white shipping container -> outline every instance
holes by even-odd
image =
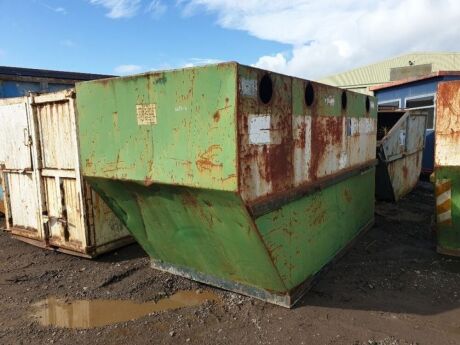
[[[53,93],[0,100],[0,167],[3,182],[6,227],[14,237],[35,245],[86,257],[94,257],[100,254],[120,247],[133,241],[127,230],[99,196],[83,180],[80,169],[76,124],[76,112],[74,104],[75,92],[72,89]]]

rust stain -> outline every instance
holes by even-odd
[[[185,206],[198,207],[199,205],[198,200],[190,193],[183,193],[182,196],[183,203]]]
[[[201,172],[207,171],[211,171],[216,169],[220,169],[224,166],[223,165],[222,163],[216,163],[215,160],[218,153],[222,151],[222,148],[218,145],[212,145],[208,147],[208,148],[205,152],[201,153],[200,153],[198,158],[195,162],[197,169]]]
[[[152,179],[150,178],[152,177],[146,176],[144,179],[144,185],[147,187],[151,186],[154,183]]]
[[[219,122],[220,120],[220,118],[221,116],[219,111],[216,111],[213,116],[213,119],[215,123]]]
[[[407,166],[403,166],[403,176],[405,180],[408,178],[408,170]]]
[[[325,222],[326,218],[326,211],[322,202],[319,198],[315,197],[315,198],[312,203],[306,209],[307,214],[310,215],[310,225],[313,226],[317,226]]]
[[[213,206],[209,201],[205,201],[203,206],[199,201],[193,194],[189,192],[182,193],[182,203],[186,208],[190,208],[193,216],[197,216],[204,220],[208,224],[208,229],[212,229],[214,222],[214,217],[210,211]],[[220,221],[217,218],[215,219]]]
[[[341,145],[343,134],[343,117],[337,117],[331,116],[319,117],[312,117],[311,132],[311,142],[312,152],[309,170],[309,175],[313,181],[318,178],[318,172],[328,147],[331,146]]]
[[[306,147],[306,130],[307,126],[306,122],[302,122],[298,127],[299,134],[299,138],[296,140],[295,141],[295,146],[301,149],[307,148]]]
[[[458,132],[453,131],[460,127],[460,118],[459,114],[460,106],[460,99],[459,95],[460,89],[460,83],[449,83],[447,84],[441,84],[438,89],[437,100],[438,112],[441,116],[436,116],[436,129],[437,135],[445,135],[450,137],[457,136]],[[452,84],[456,84],[455,88]]]
[[[115,129],[118,129],[118,112],[113,112],[113,125]]]

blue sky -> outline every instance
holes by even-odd
[[[0,42],[0,65],[53,69],[111,74],[128,74],[151,70],[188,66],[210,62],[235,60],[239,62],[306,78],[316,78],[412,51],[456,51],[460,49],[460,1],[454,0],[252,0],[0,0],[0,28],[2,35]]]
[[[242,31],[223,29],[216,22],[215,15],[204,13],[196,13],[192,16],[185,16],[176,8],[169,9],[160,15],[140,12],[136,17],[124,18],[111,18],[107,16],[108,10],[102,6],[96,6],[88,1],[76,0],[65,1],[61,0],[0,0],[0,26],[3,33],[0,48],[3,52],[0,58],[0,64],[28,67],[104,73],[117,73],[117,66],[131,66],[133,71],[168,68],[217,60],[237,60],[246,64],[253,64],[260,56],[284,49],[288,49],[288,45],[266,40],[261,40]]]

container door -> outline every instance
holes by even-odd
[[[26,170],[32,170],[31,147],[31,139],[29,127],[27,98],[22,98],[15,103],[4,103],[0,104],[0,164],[4,169],[21,171]]]
[[[6,204],[5,214],[7,221],[7,229],[11,230],[13,234],[36,240],[44,240],[44,235],[40,215],[39,179],[38,175],[36,157],[38,142],[34,133],[35,127],[33,120],[32,111],[27,97],[6,100],[2,100],[0,104],[0,118],[2,125],[0,129],[0,162],[3,172]]]
[[[44,198],[45,202],[44,219],[48,233],[48,241],[50,245],[77,252],[85,252],[87,245],[87,236],[84,221],[84,212],[81,183],[79,171],[75,119],[73,100],[66,91],[54,94],[35,97],[34,104],[41,147],[41,176],[44,189]]]

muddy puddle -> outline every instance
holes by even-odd
[[[140,318],[151,313],[177,309],[185,307],[190,307],[199,305],[209,301],[214,301],[218,299],[217,295],[211,292],[181,291],[167,298],[162,299],[157,302],[138,303],[130,300],[80,300],[68,301],[54,297],[50,297],[33,305],[33,310],[31,317],[37,319],[39,323],[45,326],[53,326],[65,328],[74,328],[81,329],[99,327]]]

